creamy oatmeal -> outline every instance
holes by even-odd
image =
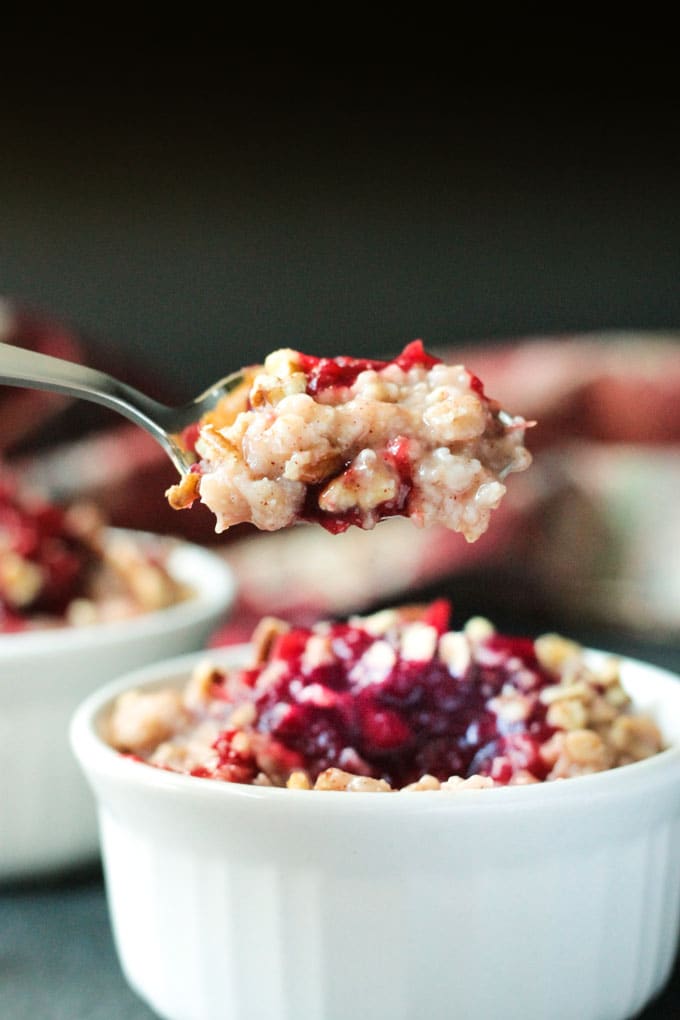
[[[487,529],[491,511],[498,506],[505,492],[504,478],[511,472],[524,470],[532,460],[524,445],[525,420],[506,414],[484,394],[482,383],[461,365],[448,365],[427,354],[417,340],[391,362],[349,358],[317,358],[284,348],[269,355],[263,366],[246,371],[244,384],[184,436],[185,443],[196,451],[198,460],[193,471],[166,493],[172,506],[183,509],[199,498],[214,512],[218,532],[243,522],[271,532],[301,521],[315,521],[335,533],[355,525],[368,530],[385,517],[401,515],[424,527],[440,523],[474,541]]]
[[[169,606],[190,596],[190,589],[173,578],[166,564],[171,543],[151,539],[143,544],[137,537],[107,530],[101,514],[93,505],[84,503],[58,506],[22,489],[9,474],[0,474],[0,634],[57,626],[78,626],[130,617]]]
[[[262,621],[252,638],[252,661],[242,669],[221,670],[206,658],[183,687],[127,692],[118,699],[109,720],[107,737],[113,748],[164,769],[220,781],[301,789],[363,791],[445,791],[554,781],[610,769],[651,756],[662,749],[661,733],[651,719],[636,714],[620,681],[618,662],[612,657],[594,666],[576,643],[551,633],[533,640],[498,634],[488,620],[475,617],[460,631],[448,629],[449,604],[442,600],[425,607],[405,607],[339,623],[322,622],[309,629],[296,629],[272,618]]]

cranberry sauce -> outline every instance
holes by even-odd
[[[192,453],[196,453],[196,442],[198,441],[200,434],[200,422],[195,422],[186,427],[181,433],[180,439],[183,447],[188,451]]]
[[[400,435],[390,440],[387,446],[380,454],[384,461],[394,469],[399,477],[399,485],[396,497],[377,505],[371,512],[371,517],[375,523],[392,516],[402,516],[408,513],[408,500],[412,490],[412,477],[411,460],[409,456],[409,438]],[[307,486],[304,504],[299,514],[299,519],[308,523],[317,523],[334,535],[342,533],[352,526],[366,527],[365,515],[357,508],[353,508],[348,511],[334,513],[323,510],[319,504],[319,497],[327,482]],[[344,467],[345,484],[351,486],[354,471],[349,461]]]
[[[472,647],[470,662],[459,671],[438,653],[437,641],[448,625],[448,602],[433,602],[419,622],[422,656],[408,646],[408,623],[403,623],[377,639],[360,625],[337,623],[317,630],[293,629],[277,639],[258,679],[249,676],[256,709],[253,730],[271,740],[267,750],[278,773],[284,777],[294,768],[304,768],[312,779],[332,765],[354,773],[386,779],[394,787],[403,786],[429,772],[440,780],[480,773],[506,784],[518,770],[526,770],[543,780],[547,771],[539,756],[539,746],[553,731],[545,723],[545,709],[537,697],[540,688],[555,681],[538,665],[531,640],[494,636]],[[216,743],[221,765],[228,765],[236,781],[246,781],[249,764],[232,746],[233,733],[225,732]],[[494,699],[510,690],[526,696],[527,713],[521,721],[496,712]]]
[[[34,564],[41,572],[40,582],[35,592],[25,593],[19,605],[12,597],[11,587],[0,578],[0,631],[6,632],[21,629],[21,621],[25,613],[63,613],[69,602],[80,592],[91,561],[91,553],[79,539],[69,533],[64,512],[61,508],[42,502],[29,503],[18,494],[8,480],[0,479],[0,549],[7,554],[16,556],[30,568]]]
[[[359,374],[368,370],[381,371],[391,364],[396,364],[405,372],[417,365],[430,369],[434,365],[440,363],[440,359],[428,355],[425,351],[421,340],[416,340],[406,346],[400,355],[390,362],[370,359],[362,359],[345,356],[330,358],[301,354],[301,366],[308,378],[307,391],[310,395],[314,396],[330,388],[351,386],[356,380]]]

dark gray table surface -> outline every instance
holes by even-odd
[[[127,986],[118,965],[109,926],[103,884],[98,869],[48,884],[35,884],[3,889],[0,893],[0,1016],[5,1020],[151,1020],[155,1016]]]

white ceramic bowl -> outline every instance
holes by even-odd
[[[166,1020],[442,1020],[457,1017],[472,1020],[623,1020],[638,1011],[667,981],[676,950],[680,907],[680,682],[668,672],[630,660],[623,661],[622,680],[640,708],[655,715],[672,747],[653,758],[605,773],[534,786],[460,792],[379,795],[258,788],[177,775],[120,756],[102,741],[99,730],[114,697],[128,688],[184,681],[197,657],[183,658],[126,677],[89,697],[73,716],[71,743],[96,795],[111,917],[122,968],[131,986]],[[243,661],[243,647],[210,654],[225,665]]]
[[[224,617],[234,598],[235,582],[230,569],[218,556],[197,546],[177,542],[169,556],[169,568],[175,577],[194,586],[196,595],[174,606],[125,620],[77,628],[64,628],[0,635],[0,880],[12,880],[82,864],[98,853],[96,816],[87,786],[68,746],[68,723],[76,707],[86,695],[121,673],[167,657],[200,649],[211,631]],[[138,542],[151,538],[141,533],[131,533]]]

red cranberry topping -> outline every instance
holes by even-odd
[[[181,434],[181,440],[184,447],[191,452],[196,452],[196,443],[200,434],[200,422],[196,422],[186,427]]]
[[[470,383],[470,388],[477,393],[480,398],[486,399],[485,395],[483,382],[474,374],[468,370],[468,374]]]
[[[69,603],[81,590],[92,560],[92,554],[79,538],[69,532],[64,511],[60,508],[41,502],[30,503],[17,494],[8,481],[0,480],[0,532],[3,550],[41,568],[42,582],[39,589],[29,601],[18,606],[14,604],[10,592],[0,588],[0,632],[22,629],[20,622],[24,613],[63,613]]]
[[[304,354],[300,355],[302,369],[308,377],[307,392],[314,396],[332,387],[349,387],[355,382],[359,374],[368,370],[381,371],[391,364],[398,365],[404,372],[417,365],[429,369],[442,360],[425,353],[421,339],[408,344],[401,353],[391,362],[342,356],[334,358],[318,357]]]
[[[445,599],[432,603],[415,622],[407,618],[377,638],[360,624],[338,623],[314,629],[294,629],[279,637],[253,685],[256,716],[252,729],[255,739],[270,738],[267,750],[275,771],[284,781],[292,767],[304,768],[313,780],[327,767],[351,768],[355,772],[387,780],[394,787],[404,786],[428,772],[443,781],[452,775],[490,774],[499,783],[508,783],[517,772],[529,772],[540,781],[548,773],[538,749],[554,730],[545,721],[546,710],[536,694],[555,679],[538,665],[532,640],[494,635],[476,645],[470,644],[471,659],[463,674],[457,676],[438,653],[438,638],[447,630],[450,607]],[[526,718],[505,717],[494,699],[513,691],[527,699]],[[217,741],[221,771],[245,764],[232,758],[232,734],[226,733]],[[413,625],[423,639],[423,659],[414,658],[421,646],[408,645],[408,628]],[[239,679],[225,679],[226,687]]]
[[[441,363],[441,359],[427,354],[423,347],[422,340],[414,340],[406,346],[400,355],[395,358],[393,363],[398,365],[404,371],[408,371],[417,365],[422,366],[429,370],[434,366]]]
[[[351,386],[362,371],[373,370],[378,371],[385,367],[387,363],[368,359],[360,359],[344,356],[333,358],[319,358],[309,355],[301,355],[302,367],[307,377],[307,392],[311,395],[315,395],[329,388]]]
[[[410,454],[410,441],[407,437],[399,435],[389,441],[385,452],[386,460],[388,458],[404,483],[410,486],[412,482],[412,464]]]
[[[435,628],[439,636],[446,632],[450,624],[451,612],[451,605],[447,598],[441,598],[434,601],[428,606],[424,610],[422,618],[423,622]]]
[[[5,633],[17,633],[27,629],[27,621],[23,618],[12,612],[5,606],[0,597],[0,634]]]
[[[240,749],[235,741],[238,735],[238,731],[228,730],[219,735],[214,747],[218,751],[221,772],[228,781],[248,784],[252,782],[258,772],[253,756],[246,750]]]

